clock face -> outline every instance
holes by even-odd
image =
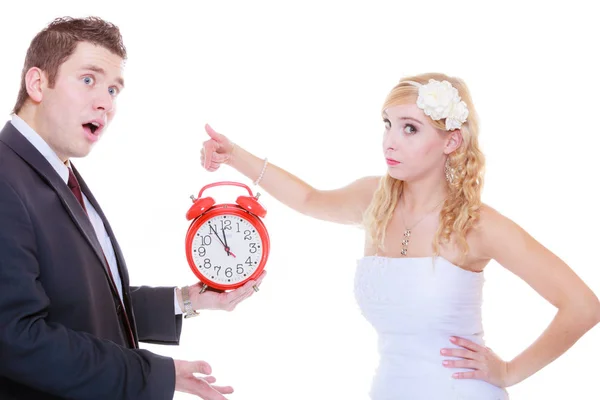
[[[196,231],[191,242],[191,251],[192,259],[197,271],[212,281],[224,285],[232,285],[249,279],[259,266],[263,255],[264,244],[256,228],[246,219],[240,216],[229,214],[215,216],[206,220]]]

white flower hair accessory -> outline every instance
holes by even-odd
[[[431,78],[428,83],[424,85],[413,81],[404,81],[419,88],[419,92],[417,102],[417,106],[423,110],[423,112],[434,120],[439,120],[445,118],[445,124],[446,130],[451,131],[459,128],[466,122],[469,112],[466,103],[462,101],[457,89],[452,86],[449,82],[445,80],[440,82]]]

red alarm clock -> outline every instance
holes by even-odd
[[[260,194],[254,195],[249,187],[241,183],[225,181],[213,183],[203,187],[196,198],[192,197],[193,204],[186,214],[186,218],[192,221],[187,231],[185,244],[188,263],[193,272],[204,285],[204,290],[208,287],[219,290],[227,290],[239,287],[249,280],[257,278],[263,270],[269,255],[270,243],[268,232],[262,220],[266,215],[266,210],[258,201]],[[217,204],[212,197],[202,197],[204,190],[221,185],[244,187],[250,195],[237,197],[236,204]]]

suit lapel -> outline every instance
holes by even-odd
[[[124,258],[113,231],[108,221],[99,204],[93,195],[86,183],[72,163],[70,164],[83,192],[100,217],[110,239],[114,250],[118,268],[124,288],[129,286],[129,280],[126,266]]]
[[[110,280],[103,251],[93,227],[87,215],[72,192],[54,169],[41,153],[9,122],[8,122],[0,133],[0,141],[4,142],[10,148],[42,178],[57,194],[71,218],[79,229],[99,260],[104,270],[106,277]],[[118,293],[113,293],[118,296]]]
[[[71,166],[76,177],[80,185],[82,191],[101,219],[112,244],[117,264],[117,268],[121,278],[123,293],[123,301],[128,318],[128,322],[134,337],[137,338],[137,329],[133,312],[133,308],[129,294],[129,278],[123,254],[117,241],[113,231],[108,221],[99,204],[96,200],[91,191],[84,180],[78,172],[72,162]]]

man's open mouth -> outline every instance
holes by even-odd
[[[99,123],[95,122],[89,122],[91,123],[87,123],[83,124],[83,126],[88,128],[92,134],[95,134],[97,130],[98,130],[102,127],[101,126]]]

